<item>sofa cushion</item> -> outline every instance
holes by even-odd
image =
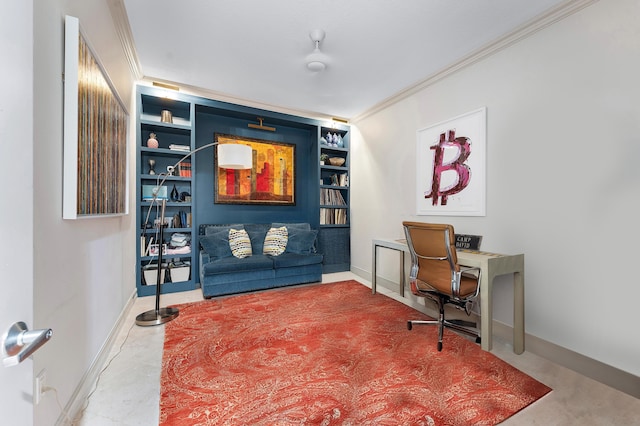
[[[287,228],[283,226],[278,228],[270,228],[265,237],[263,248],[263,254],[267,255],[276,256],[280,255],[285,252],[286,246],[287,246],[288,236]]]
[[[204,227],[204,235],[211,235],[223,231],[228,233],[231,228],[236,229],[244,229],[244,224],[236,224],[218,225],[210,224],[208,225],[201,225],[201,228]]]
[[[275,222],[271,224],[271,227],[279,228],[280,227],[285,226],[290,234],[294,231],[301,230],[310,230],[310,224],[308,223],[279,223]]]
[[[293,230],[289,233],[287,247],[285,252],[301,254],[310,254],[315,252],[315,243],[317,234],[317,230]]]
[[[244,228],[247,232],[251,241],[252,251],[254,254],[258,254],[263,253],[263,246],[266,235],[268,231],[271,227],[271,224],[245,224]]]
[[[252,255],[252,251],[251,242],[247,232],[243,229],[238,230],[232,228],[229,232],[228,239],[232,254],[237,258],[242,259],[248,257]]]
[[[277,268],[286,268],[309,265],[321,263],[324,257],[320,254],[305,254],[289,253],[285,252],[285,253],[279,256],[272,258],[274,267]]]
[[[258,270],[273,269],[273,261],[271,257],[263,255],[254,255],[241,259],[234,257],[221,258],[203,265],[204,276],[209,275],[223,273],[237,273]]]
[[[205,236],[201,236],[199,240],[201,246],[210,257],[215,258],[233,257],[229,242],[229,230],[223,230]]]

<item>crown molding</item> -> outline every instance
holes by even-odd
[[[335,119],[335,115],[326,114],[313,111],[290,108],[257,101],[228,94],[204,88],[148,76],[143,76],[137,84],[146,85],[153,85],[154,81],[163,84],[168,84],[177,87],[180,93],[217,101],[226,102],[238,105],[284,114],[297,116],[322,121],[331,121]],[[337,116],[338,120],[349,121],[344,118]]]
[[[131,29],[123,0],[107,0],[108,6],[110,10],[115,28],[119,38],[132,74],[135,80],[142,79],[143,75],[135,46]]]
[[[522,40],[559,21],[595,3],[600,0],[568,0],[544,13],[521,25],[506,35],[495,40],[438,72],[382,101],[371,108],[352,118],[351,122],[356,123],[415,94],[462,69],[478,62]]]

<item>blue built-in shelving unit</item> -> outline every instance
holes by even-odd
[[[152,86],[137,86],[136,222],[140,228],[137,243],[137,287],[139,296],[155,295],[156,274],[147,268],[157,268],[157,256],[143,253],[152,237],[157,242],[157,228],[152,225],[159,213],[154,205],[147,220],[151,203],[143,199],[143,186],[157,185],[159,173],[166,172],[166,167],[174,164],[186,153],[169,149],[169,145],[182,145],[194,149],[212,143],[217,133],[291,144],[295,144],[295,206],[270,205],[214,204],[214,147],[203,149],[190,158],[191,176],[170,176],[165,183],[168,195],[175,187],[179,197],[167,203],[166,218],[182,217],[184,222],[165,229],[165,242],[169,242],[173,233],[186,234],[191,240],[191,252],[177,255],[167,253],[164,260],[174,262],[177,266],[190,264],[188,278],[184,280],[184,270],[168,269],[173,281],[164,283],[161,288],[163,293],[190,290],[198,287],[198,228],[200,224],[219,223],[309,222],[314,229],[318,229],[318,251],[324,254],[324,273],[350,270],[349,235],[349,187],[346,183],[349,172],[349,126],[213,100]],[[321,195],[328,190],[338,191],[346,204],[340,205],[321,203]],[[320,165],[319,156],[323,153],[346,159],[341,166]],[[324,144],[321,139],[327,132],[340,135],[343,146],[333,147]],[[257,124],[260,117],[265,125],[277,128],[274,133],[249,127],[250,123]],[[155,133],[159,148],[146,147],[150,133]],[[161,122],[163,110],[171,111],[172,123]],[[155,160],[155,175],[149,173],[149,160]],[[326,220],[331,210],[339,223]],[[150,223],[151,227],[145,228],[145,223]],[[144,280],[146,275],[153,280]]]

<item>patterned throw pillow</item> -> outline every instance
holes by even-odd
[[[285,252],[288,240],[288,233],[287,228],[283,226],[279,228],[270,228],[266,235],[264,242],[263,249],[263,254],[273,256],[277,256]]]
[[[247,233],[243,228],[242,230],[230,229],[229,232],[229,244],[232,254],[237,258],[244,258],[248,257],[252,255],[252,251],[251,242]]]

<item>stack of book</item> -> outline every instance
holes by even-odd
[[[179,164],[179,176],[184,177],[192,177],[191,170],[191,163],[189,162],[183,162]]]
[[[339,209],[327,208],[320,208],[320,225],[343,225],[347,223],[347,209],[337,208]]]
[[[179,151],[191,152],[190,146],[186,145],[170,144],[169,147],[170,150]]]
[[[173,219],[172,226],[174,228],[178,228],[191,227],[191,212],[180,211],[174,215],[172,221]]]
[[[342,195],[340,190],[326,188],[322,188],[320,195],[320,205],[347,205]]]

